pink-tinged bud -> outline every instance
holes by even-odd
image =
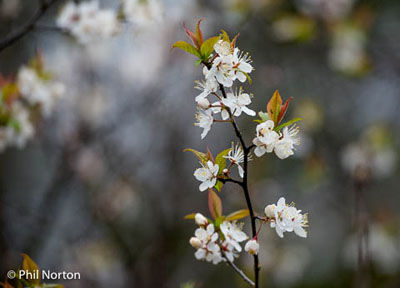
[[[208,99],[204,98],[201,99],[197,102],[198,106],[204,109],[208,109],[210,107],[210,103]]]
[[[273,204],[271,205],[266,206],[264,212],[266,217],[270,218],[274,218],[275,216],[275,212],[274,214],[276,207],[277,206]]]
[[[201,240],[195,237],[191,237],[189,242],[192,247],[197,248],[197,249],[202,247],[202,243]]]
[[[259,251],[259,244],[257,240],[253,239],[252,239],[248,241],[245,246],[245,251],[252,255],[257,255]]]
[[[229,170],[228,172],[228,169],[224,168],[226,169],[223,169],[222,173],[224,174],[228,174]]]
[[[207,218],[205,218],[202,214],[198,213],[196,213],[195,218],[195,223],[199,225],[200,226],[204,226],[208,224],[208,222]]]

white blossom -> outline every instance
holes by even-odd
[[[199,121],[195,123],[195,126],[197,126],[204,129],[201,135],[201,139],[204,139],[205,137],[208,133],[209,132],[214,121],[212,111],[200,108],[198,111],[198,113],[196,115],[196,120]]]
[[[283,159],[285,159],[294,154],[294,145],[299,145],[300,141],[298,140],[300,139],[295,136],[297,135],[299,130],[297,126],[293,125],[290,127],[284,127],[282,133],[281,137],[277,140],[274,146],[274,151],[278,158]]]
[[[229,152],[227,156],[222,156],[225,158],[229,160],[232,164],[237,166],[240,177],[243,178],[244,174],[244,169],[240,166],[242,165],[239,164],[244,162],[244,153],[242,148],[240,144],[238,143],[235,147],[233,143],[232,144],[232,148]],[[249,162],[251,160],[251,156],[249,154],[248,159]]]
[[[45,117],[49,116],[51,113],[55,104],[55,101],[59,98],[64,94],[65,88],[63,84],[41,76],[32,68],[26,67],[24,66],[18,71],[17,82],[19,90],[22,95],[30,104],[35,105],[40,105],[41,111]]]
[[[217,264],[223,260],[220,248],[217,242],[218,238],[218,233],[216,233],[213,224],[209,224],[206,228],[198,228],[195,232],[195,237],[190,238],[190,243],[193,247],[199,249],[195,253],[195,258],[198,260],[205,260],[208,262],[212,262],[213,264]]]
[[[231,92],[227,93],[227,97],[222,99],[222,103],[226,106],[229,107],[232,114],[233,115],[237,117],[241,115],[242,111],[243,112],[250,116],[254,116],[256,115],[255,111],[252,110],[246,107],[247,105],[251,104],[251,99],[249,94],[245,93],[244,94],[242,89],[239,89],[239,93],[237,90],[235,93]]]
[[[25,147],[27,141],[33,137],[34,133],[34,127],[31,122],[29,118],[30,117],[29,112],[22,104],[18,102],[14,102],[11,107],[10,114],[11,120],[7,125],[0,128],[0,151],[4,150],[8,146],[15,146],[19,148]]]
[[[243,250],[242,249],[239,243],[246,240],[248,237],[242,230],[240,225],[235,222],[225,221],[220,225],[220,230],[221,230],[225,237],[225,247],[227,244],[233,246],[237,252],[241,252]]]
[[[219,165],[218,164],[214,164],[210,161],[207,161],[206,165],[202,164],[201,162],[202,168],[195,169],[194,175],[197,180],[202,182],[199,187],[199,191],[204,191],[215,186],[219,169]]]
[[[218,57],[213,61],[213,65],[209,73],[212,73],[209,75],[214,75],[219,83],[226,87],[232,87],[234,79],[236,78],[235,73],[233,69],[232,63],[233,55],[229,55],[225,56],[222,56]]]
[[[256,138],[253,139],[253,144],[257,146],[256,147],[254,151],[254,154],[258,157],[260,157],[266,153],[269,153],[273,151],[275,144],[279,137],[279,134],[273,130],[274,126],[274,122],[272,120],[268,120],[256,126]]]
[[[72,2],[67,3],[62,10],[57,19],[57,26],[70,33],[82,44],[86,44],[107,38],[118,33],[120,28],[116,13],[110,9],[100,9],[98,0],[94,0],[90,1],[82,2],[79,5]]]
[[[250,57],[246,54],[242,52],[237,48],[235,48],[234,51],[232,60],[232,64],[234,71],[234,75],[236,76],[232,79],[234,80],[238,79],[242,83],[246,81],[247,77],[246,78],[246,74],[250,73],[254,69],[253,68],[250,63],[252,62]]]
[[[217,42],[213,47],[216,53],[220,56],[227,56],[230,54],[232,54],[232,50],[231,45],[230,43],[221,39],[222,40],[217,41]]]
[[[259,251],[259,244],[257,240],[253,239],[250,239],[246,244],[244,250],[245,248],[245,251],[252,255],[257,255]]]
[[[274,215],[274,219],[271,220],[270,226],[275,229],[279,237],[283,238],[283,232],[294,232],[299,236],[304,238],[307,237],[307,233],[304,228],[308,226],[308,221],[307,214],[301,214],[301,210],[297,210],[293,205],[287,205],[285,202],[285,198],[281,197],[278,201],[276,206],[273,209]]]
[[[229,113],[227,109],[223,104],[222,101],[218,101],[213,103],[212,102],[211,109],[214,114],[217,114],[221,112],[221,116],[222,120],[226,120],[230,118]]]
[[[201,100],[205,98],[212,93],[217,91],[218,87],[218,84],[215,78],[206,78],[206,80],[204,81],[197,81],[196,84],[198,84],[194,87],[202,92],[197,96],[196,96],[195,100],[197,103]]]

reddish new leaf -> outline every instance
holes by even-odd
[[[215,163],[214,158],[212,155],[212,154],[208,146],[207,147],[207,156],[208,160],[209,160],[214,163]]]
[[[194,45],[195,45],[197,49],[200,49],[201,45],[201,44],[198,39],[196,34],[191,31],[187,28],[185,23],[183,23],[183,26],[186,33],[192,41]]]
[[[277,123],[280,123],[286,113],[286,112],[288,108],[288,106],[290,102],[293,98],[292,96],[290,97],[286,100],[285,104],[281,106],[280,111],[278,117]]]
[[[196,29],[196,35],[199,42],[199,45],[201,45],[197,48],[200,48],[203,42],[203,36],[200,26],[200,24],[203,19],[204,18],[200,18],[197,24]]]
[[[213,189],[208,189],[209,192],[208,197],[208,204],[210,213],[214,219],[216,219],[221,216],[222,216],[222,204],[221,200],[217,194]]]

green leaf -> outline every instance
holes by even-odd
[[[202,57],[203,60],[207,61],[209,57],[214,50],[214,45],[219,41],[220,37],[221,36],[217,36],[209,38],[206,41],[205,40],[201,46],[200,50]]]
[[[201,56],[199,50],[197,49],[192,45],[184,41],[177,41],[172,45],[171,50],[175,48],[178,48],[190,53],[200,58],[201,58]]]
[[[215,187],[216,188],[218,192],[220,192],[223,186],[223,182],[219,180],[217,180]]]
[[[219,216],[221,217],[218,217],[215,221],[214,225],[216,229],[218,229],[221,223],[225,221],[225,217],[223,216]]]
[[[226,42],[231,43],[229,37],[229,36],[225,30],[221,30],[222,34],[221,37],[222,35],[222,40],[224,41],[228,41]]]
[[[214,219],[216,219],[221,216],[222,216],[222,204],[221,200],[217,194],[213,189],[208,189],[209,192],[208,197],[208,204],[210,212],[210,213]]]
[[[226,158],[223,157],[226,156],[227,156],[229,152],[230,152],[232,148],[229,148],[224,150],[217,155],[215,159],[215,164],[218,164],[219,166],[219,170],[218,174],[221,174],[223,170],[226,166]]]
[[[22,254],[20,255],[24,258],[23,260],[23,264],[22,266],[23,270],[28,271],[33,273],[37,273],[38,270],[39,275],[38,279],[27,279],[30,284],[32,284],[36,285],[40,283],[40,273],[38,265],[26,254]]]
[[[232,221],[241,219],[247,217],[249,214],[249,210],[247,209],[241,209],[243,210],[239,210],[232,213],[225,217],[227,221]]]
[[[267,105],[267,110],[269,118],[274,121],[276,127],[277,123],[278,117],[282,103],[282,99],[277,89],[269,101]]]
[[[2,100],[5,102],[7,102],[7,100],[11,99],[17,95],[19,89],[17,84],[15,83],[9,83],[2,87]]]
[[[208,158],[206,154],[190,148],[186,148],[188,149],[184,149],[183,152],[190,152],[194,153],[201,162],[206,165],[208,160]]]
[[[199,66],[202,62],[202,59],[199,59],[195,61],[194,64],[195,67]]]
[[[283,128],[297,122],[302,120],[302,118],[295,118],[278,126],[273,129],[276,131],[281,130]]]
[[[195,217],[196,213],[192,213],[187,215],[186,216],[185,214],[184,219],[189,220],[195,219]]]

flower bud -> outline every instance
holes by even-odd
[[[207,218],[205,218],[202,214],[198,213],[196,213],[195,218],[195,223],[199,225],[200,226],[204,226],[208,224],[208,222]]]
[[[210,103],[208,99],[204,98],[201,98],[198,102],[197,100],[197,104],[200,105],[198,106],[204,109],[206,109],[210,107]]]
[[[201,240],[195,237],[191,237],[189,242],[192,247],[196,248],[200,248],[202,247],[202,243]]]
[[[271,205],[266,206],[264,212],[266,217],[270,218],[274,218],[275,216],[275,212],[274,214],[276,206],[276,205],[273,204]]]
[[[248,241],[245,246],[245,251],[252,255],[257,255],[259,251],[259,244],[257,240],[253,239],[252,239]]]
[[[224,174],[228,174],[228,172],[229,172],[227,168],[223,169],[222,173]]]

